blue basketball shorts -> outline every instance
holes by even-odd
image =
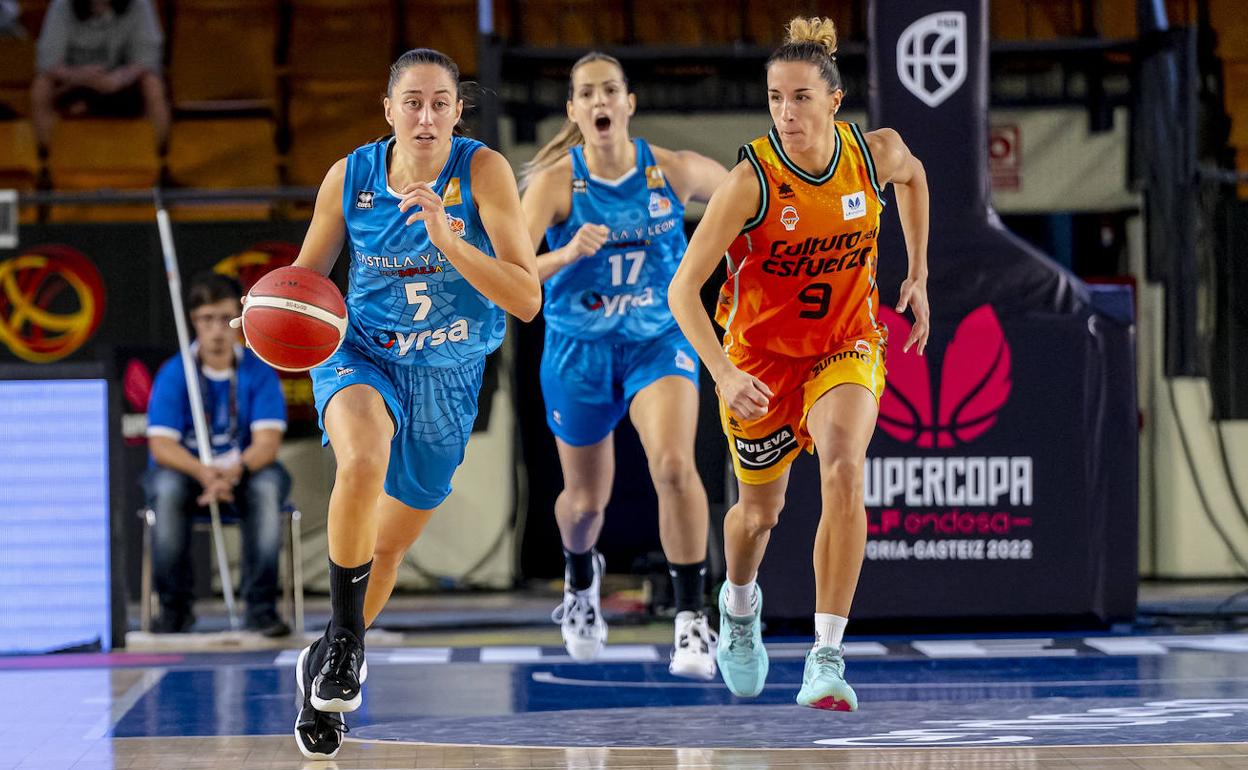
[[[698,386],[698,359],[692,346],[677,326],[656,339],[622,343],[582,340],[559,333],[547,326],[540,370],[541,386],[545,402],[547,423],[556,437],[573,446],[587,446],[597,443],[609,435],[627,412],[629,404],[637,393],[657,380],[673,375],[687,378]]]
[[[325,409],[334,395],[350,385],[362,384],[371,387],[381,395],[395,424],[384,487],[385,493],[411,507],[426,510],[436,508],[451,493],[451,477],[464,458],[466,446],[478,412],[478,398],[485,366],[485,358],[457,367],[439,367],[400,365],[379,362],[350,343],[344,343],[326,363],[311,370],[315,403],[324,444],[330,444],[324,425]]]

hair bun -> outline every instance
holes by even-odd
[[[838,38],[835,24],[831,19],[824,17],[794,17],[786,26],[786,44],[815,44],[823,48],[828,57],[833,57],[837,50]]]

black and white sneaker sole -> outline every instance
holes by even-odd
[[[316,710],[329,713],[348,713],[357,710],[362,703],[362,687],[366,680],[368,672],[367,661],[362,664],[359,679],[361,690],[351,699],[342,699],[336,698],[322,699],[317,696],[314,689],[310,696],[311,703]]]
[[[297,711],[294,732],[296,742],[301,752],[306,758],[316,760],[327,760],[334,759],[339,752],[341,745],[331,753],[323,753],[312,750],[304,742],[304,737],[298,729],[301,714]],[[300,711],[302,711],[302,704],[305,698],[305,687],[303,679],[303,674],[305,667],[306,658],[311,649],[311,645],[303,649],[298,659],[296,667],[296,676],[301,706]]]

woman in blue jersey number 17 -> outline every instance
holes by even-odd
[[[331,167],[319,191],[312,220],[296,264],[328,274],[345,241],[350,253],[349,328],[343,345],[328,362],[312,371],[316,405],[327,442],[333,447],[338,466],[329,506],[328,531],[332,620],[325,634],[301,653],[296,679],[303,699],[294,732],[302,752],[309,758],[330,758],[338,751],[345,727],[340,714],[359,708],[365,677],[363,635],[390,595],[402,557],[449,491],[452,474],[462,460],[474,419],[486,356],[502,343],[508,313],[528,322],[540,309],[541,293],[533,247],[525,231],[515,177],[505,157],[478,142],[454,134],[463,109],[456,64],[441,52],[416,48],[392,64],[384,110],[394,136],[360,147]]]
[[[627,411],[642,441],[659,502],[660,537],[673,581],[677,613],[671,673],[708,680],[715,676],[713,641],[703,610],[708,521],[707,498],[693,462],[698,406],[697,357],[668,310],[667,287],[685,250],[684,205],[690,199],[705,201],[728,173],[722,165],[696,153],[665,150],[629,136],[629,121],[636,104],[619,61],[593,52],[578,60],[571,71],[567,124],[525,168],[523,209],[533,244],[546,238],[550,251],[538,258],[540,275],[547,288],[545,345],[540,368],[547,422],[555,436],[566,486],[554,506],[566,560],[564,601],[554,612],[569,654],[577,660],[594,659],[606,641],[607,628],[600,610],[599,589],[604,562],[595,549],[614,477],[613,429]]]

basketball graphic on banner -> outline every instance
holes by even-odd
[[[1011,351],[999,321],[991,306],[983,304],[959,323],[953,339],[946,350],[937,387],[939,399],[934,399],[927,357],[898,349],[890,352],[888,359],[888,385],[880,404],[879,427],[892,438],[924,448],[949,448],[972,441],[987,431],[997,421],[997,414],[1007,401],[1011,390]],[[909,321],[886,306],[881,308],[880,318],[885,322],[893,339],[907,339],[912,328]]]
[[[105,308],[105,293],[103,281],[97,268],[82,252],[66,245],[40,245],[0,262],[0,339],[16,357],[34,363],[51,363],[65,358],[81,348],[99,328]]]

